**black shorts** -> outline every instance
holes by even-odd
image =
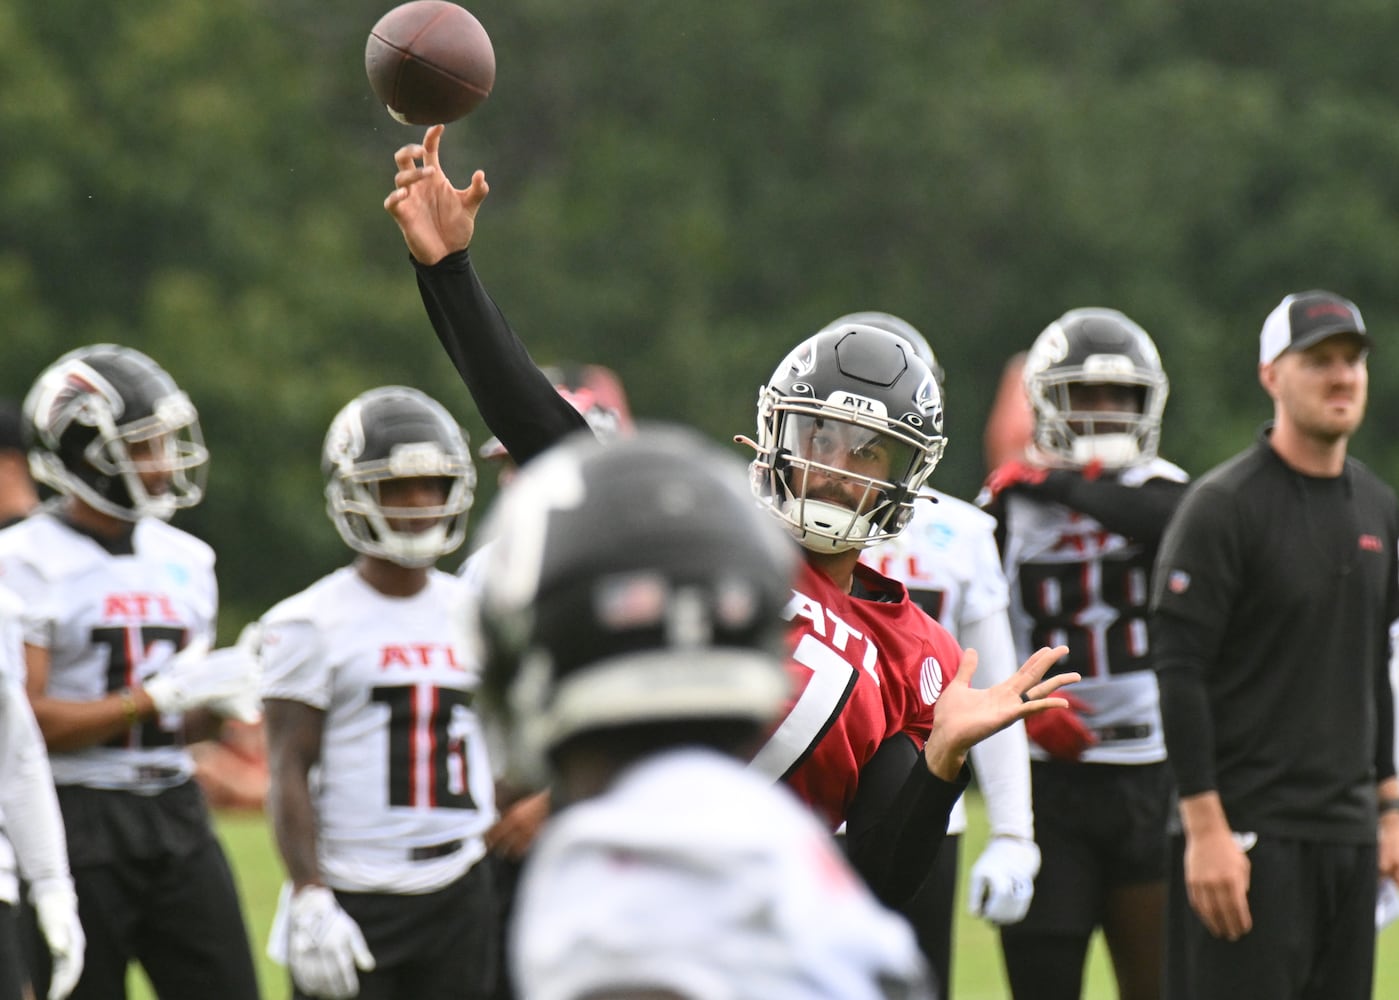
[[[20,1000],[23,995],[22,988],[27,978],[24,972],[25,961],[21,957],[19,927],[16,907],[9,903],[0,901],[0,1000]]]
[[[359,1000],[392,1000],[411,997],[415,1000],[485,1000],[494,991],[498,959],[499,909],[491,865],[482,860],[452,884],[436,892],[421,894],[396,894],[335,892],[341,906],[357,923],[375,960],[375,970],[359,974]],[[295,1000],[304,1000],[305,994],[294,990]]]
[[[1036,840],[1043,856],[1032,903],[1024,922],[1003,929],[1003,933],[1048,933],[1089,935],[1102,923],[1107,893],[1113,888],[1164,881],[1168,870],[1167,824],[1173,802],[1171,773],[1166,762],[1138,765],[1084,764],[1034,761],[1031,768]]]
[[[208,821],[202,793],[192,781],[154,796],[63,786],[59,790],[86,944],[83,976],[72,996],[73,1000],[100,1000],[124,994],[128,963],[139,961],[160,996],[226,1000],[257,1000],[259,992],[245,924],[232,872]],[[26,937],[38,996],[47,990],[49,956],[41,936],[31,931]]]

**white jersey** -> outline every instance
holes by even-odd
[[[77,703],[98,700],[125,688],[140,685],[160,670],[177,651],[199,637],[213,640],[218,599],[213,550],[202,541],[157,519],[144,518],[135,524],[130,554],[114,554],[48,512],[39,512],[0,533],[0,583],[14,590],[24,602],[24,642],[47,650],[50,660],[46,696]],[[182,717],[169,715],[140,724],[104,745],[50,753],[55,783],[153,794],[191,779],[194,762],[181,744]]]
[[[1165,760],[1166,750],[1159,711],[1159,692],[1149,653],[1147,618],[1154,551],[1106,529],[1096,519],[1059,504],[1036,501],[1011,491],[1004,497],[1004,561],[1011,592],[1011,619],[1017,650],[1022,659],[1041,646],[1065,645],[1071,650],[1059,666],[1083,674],[1071,693],[1092,707],[1084,719],[1101,741],[1083,752],[1081,760],[1088,763],[1142,764]],[[1119,482],[1137,488],[1152,478],[1185,482],[1188,476],[1178,467],[1160,458],[1122,471]],[[1032,742],[1030,751],[1038,759],[1048,759],[1048,755]]]
[[[468,589],[457,578],[433,569],[423,590],[408,598],[388,597],[366,583],[352,567],[343,567],[270,610],[262,619],[262,698],[295,700],[325,712],[320,762],[310,776],[318,833],[318,859],[326,882],[336,890],[419,894],[439,889],[458,879],[485,854],[483,835],[495,817],[493,780],[479,720],[472,705],[481,670],[466,637]]]
[[[0,902],[15,903],[20,899],[20,873],[34,886],[56,880],[69,881],[69,855],[48,757],[24,688],[24,640],[20,625],[21,600],[0,586]]]
[[[945,627],[960,644],[964,641],[962,623],[976,622],[1007,610],[1009,595],[995,538],[996,519],[968,502],[928,489],[915,504],[913,517],[899,535],[864,552],[861,559],[885,575],[905,584],[913,601]]]
[[[996,519],[968,502],[928,488],[915,506],[912,518],[899,536],[864,551],[862,560],[906,586],[912,600],[933,617],[964,647],[976,648],[980,657],[974,683],[979,687],[988,687],[1012,675],[1016,669],[1006,623],[1009,595],[995,536]],[[975,745],[971,759],[990,811],[994,833],[1033,839],[1033,825],[1029,786],[1027,742],[1022,725],[1017,724]],[[961,834],[967,827],[965,802],[960,797],[948,819],[948,833]],[[990,646],[988,636],[994,630],[1000,641]]]
[[[511,964],[520,994],[533,1000],[567,1000],[637,988],[669,989],[692,1000],[872,1000],[895,995],[913,1000],[931,998],[922,959],[906,921],[879,906],[836,848],[828,833],[785,786],[775,785],[737,762],[709,750],[678,750],[633,766],[600,796],[568,806],[548,822],[527,862],[512,927]]]

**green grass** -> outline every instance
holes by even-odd
[[[289,994],[285,972],[264,956],[266,942],[283,873],[265,820],[261,815],[225,814],[218,817],[218,828],[238,880],[250,926],[264,1000],[286,1000]],[[1001,964],[998,939],[988,923],[965,916],[959,887],[954,967],[954,995],[957,1000],[1004,1000],[1008,995]],[[1399,922],[1386,929],[1379,939],[1374,997],[1399,997]],[[1099,935],[1091,952],[1083,1000],[1114,1000],[1116,993],[1108,960]],[[969,827],[962,851],[963,875],[979,852],[985,837],[985,817],[979,797],[969,792]],[[153,995],[139,971],[132,971],[130,997],[134,1000],[151,1000]]]

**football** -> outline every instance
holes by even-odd
[[[492,42],[477,18],[461,6],[444,0],[412,0],[387,11],[372,28],[365,49],[365,68],[373,91],[395,119],[407,125],[429,125],[452,122],[474,111],[489,95],[494,83],[496,65]]]

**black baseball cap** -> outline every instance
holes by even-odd
[[[1266,317],[1260,336],[1260,364],[1270,363],[1287,350],[1303,350],[1333,335],[1351,333],[1359,335],[1368,349],[1372,342],[1358,308],[1349,300],[1323,289],[1288,294]]]

